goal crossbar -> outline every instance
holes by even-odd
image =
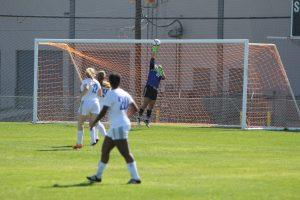
[[[162,44],[159,53],[158,63],[170,67],[165,70],[171,79],[165,80],[168,84],[161,87],[166,91],[159,98],[156,109],[155,118],[160,119],[164,122],[193,123],[198,120],[200,124],[217,124],[221,126],[238,126],[244,129],[251,129],[257,127],[284,127],[289,126],[287,120],[292,119],[293,123],[291,127],[298,126],[299,119],[295,119],[296,113],[299,117],[299,109],[275,44],[267,44],[249,43],[249,39],[161,39]],[[49,119],[39,119],[39,106],[52,95],[46,93],[47,96],[39,97],[39,93],[44,94],[50,89],[39,91],[41,87],[55,87],[53,86],[45,86],[48,80],[43,80],[43,86],[39,86],[40,79],[50,77],[52,81],[55,77],[51,78],[51,74],[43,75],[43,68],[54,66],[56,71],[59,66],[58,58],[52,58],[53,51],[65,52],[64,57],[69,56],[66,61],[75,68],[79,82],[84,76],[83,70],[89,66],[104,69],[110,72],[115,71],[121,73],[125,72],[126,76],[137,74],[134,70],[138,69],[135,62],[137,49],[135,44],[140,44],[141,66],[148,65],[151,46],[154,40],[116,39],[55,39],[37,38],[34,42],[34,90],[33,113],[33,122],[44,121],[49,121]],[[141,68],[141,83],[133,82],[128,79],[125,88],[130,90],[137,100],[142,98],[131,89],[140,88],[145,80],[147,71]],[[182,114],[171,110],[171,101],[175,101],[183,109]],[[286,105],[289,110],[284,117],[277,116],[282,110],[273,107]],[[183,107],[185,102],[189,102],[197,113],[191,113],[188,108]],[[168,85],[181,86],[177,93],[173,88],[168,89]],[[182,83],[182,77],[186,77],[190,81],[197,83]],[[187,119],[182,119],[183,113],[187,113]],[[58,99],[73,98],[69,96],[64,96]],[[271,73],[275,80],[270,77],[267,73]],[[39,54],[43,50],[47,55]],[[67,82],[67,80],[61,80],[61,84]],[[286,118],[284,122],[278,122],[282,119]],[[230,124],[229,120],[233,120],[233,124]],[[270,70],[275,67],[275,72]],[[197,71],[201,72],[196,77]],[[131,71],[123,71],[127,68]],[[188,94],[185,90],[191,91]],[[123,66],[123,62],[128,64]]]
[[[120,44],[129,43],[133,43],[150,44],[154,41],[153,40],[147,39],[140,39],[142,40],[134,39],[54,39],[48,38],[50,39],[40,38],[36,38],[35,41],[36,42],[40,44],[46,44],[50,42],[63,43],[114,43]],[[218,43],[222,44],[231,43],[245,43],[250,41],[247,39],[182,39],[178,40],[174,39],[161,39],[162,44],[163,43],[172,43],[183,44],[204,43]]]

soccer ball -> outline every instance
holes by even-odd
[[[154,39],[153,41],[153,45],[158,46],[162,43],[161,42],[159,39]]]

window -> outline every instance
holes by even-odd
[[[17,50],[16,53],[17,64],[17,68],[16,81],[17,81],[15,95],[16,93],[16,107],[19,108],[26,108],[31,109],[32,107],[33,85],[34,77],[33,78],[34,70],[34,51],[32,50]]]

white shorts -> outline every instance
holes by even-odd
[[[98,100],[83,100],[80,105],[78,113],[81,115],[87,116],[85,115],[93,114],[98,115],[100,112],[100,105]]]
[[[123,126],[116,128],[110,128],[107,135],[109,137],[113,139],[111,140],[117,140],[126,139],[128,138],[128,134],[131,128],[131,126],[129,125],[125,126]]]

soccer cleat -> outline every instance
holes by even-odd
[[[144,120],[145,125],[149,128],[150,128],[150,120],[146,119],[147,120]]]
[[[95,175],[86,177],[90,182],[90,183],[101,182],[102,181],[101,178],[99,178]]]
[[[131,179],[126,183],[129,184],[141,184],[141,180]]]
[[[81,144],[77,144],[73,146],[73,149],[77,150],[82,148],[84,146]]]
[[[94,140],[97,142],[91,143],[91,146],[94,146],[98,143],[99,139]]]

